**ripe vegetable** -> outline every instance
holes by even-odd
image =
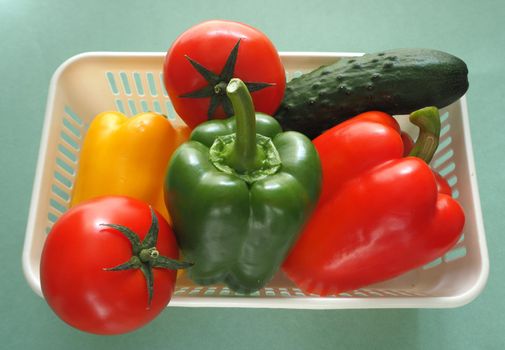
[[[79,166],[72,194],[70,206],[74,206],[86,200],[105,195],[120,195],[132,197],[150,204],[169,221],[169,216],[163,199],[163,180],[170,157],[175,148],[189,137],[190,131],[187,126],[174,127],[164,116],[152,112],[142,113],[130,118],[118,112],[110,112],[99,113],[91,123],[84,140],[79,161]]]
[[[277,51],[267,36],[251,26],[238,22],[218,20],[204,22],[190,28],[178,37],[167,52],[163,68],[164,84],[175,110],[191,129],[208,119],[231,117],[233,113],[233,108],[226,94],[226,87],[231,78],[239,78],[244,81],[252,96],[256,111],[272,115],[283,98],[285,86],[285,71]]]
[[[314,138],[326,130],[349,118],[365,111],[378,110],[391,114],[407,114],[414,110],[427,106],[445,107],[460,98],[468,89],[467,66],[461,59],[444,52],[428,49],[400,49],[365,55],[360,57],[342,58],[335,63],[315,70],[292,80],[287,84],[285,96],[275,116],[285,130],[295,130]]]
[[[420,127],[420,134],[409,156],[403,157],[403,145],[398,126],[393,117],[381,112],[365,113],[336,126],[315,139],[314,143],[320,156],[323,170],[323,189],[319,203],[299,239],[283,265],[284,271],[299,287],[307,292],[323,295],[334,294],[359,288],[394,277],[430,262],[446,253],[458,240],[463,228],[465,218],[461,206],[450,196],[438,191],[434,174],[428,164],[438,145],[440,126],[438,110],[432,107],[419,110],[411,114],[411,121]]]
[[[315,205],[319,194],[321,180],[320,165],[314,146],[306,136],[295,132],[283,133],[278,123],[272,117],[262,114],[255,115],[247,88],[239,79],[232,79],[228,86],[227,91],[236,113],[235,117],[227,120],[210,121],[200,125],[192,133],[191,140],[178,148],[171,160],[165,186],[167,203],[173,219],[174,230],[184,256],[195,264],[188,272],[189,277],[198,284],[226,283],[233,290],[245,293],[251,293],[263,287],[274,275],[297,238]]]
[[[178,250],[173,232],[165,219],[146,204],[133,198],[118,196],[106,196],[83,202],[66,212],[54,225],[46,240],[41,257],[40,272],[42,292],[48,304],[61,319],[70,325],[83,331],[99,334],[116,334],[130,332],[150,322],[165,308],[172,296],[176,275],[175,269],[186,267],[190,264],[177,262]]]

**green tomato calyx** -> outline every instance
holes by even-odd
[[[153,268],[163,268],[173,270],[188,268],[194,264],[187,262],[181,262],[164,256],[160,254],[156,247],[159,229],[159,225],[157,217],[152,207],[150,207],[151,217],[151,225],[143,241],[141,241],[138,235],[128,227],[120,225],[107,223],[100,224],[100,226],[108,227],[118,231],[124,235],[130,241],[132,248],[132,256],[128,261],[111,268],[103,268],[107,271],[120,271],[136,269],[140,269],[144,275],[146,281],[148,293],[148,300],[147,307],[149,310],[154,292],[154,285]]]

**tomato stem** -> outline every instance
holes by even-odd
[[[214,92],[217,94],[225,94],[226,92],[227,83],[222,81],[214,86]]]
[[[147,307],[149,310],[154,291],[154,285],[152,268],[164,268],[174,270],[187,268],[193,265],[192,263],[178,261],[161,255],[156,247],[159,228],[157,217],[152,207],[150,207],[151,217],[151,225],[147,234],[142,242],[137,234],[127,227],[121,225],[111,224],[100,224],[103,226],[112,228],[123,234],[129,241],[131,245],[133,254],[127,262],[121,264],[111,268],[105,268],[106,271],[120,271],[136,269],[140,269],[145,277],[148,293],[148,303]]]
[[[139,257],[142,262],[148,262],[154,260],[159,257],[160,253],[159,252],[155,247],[152,247],[150,248],[140,250]]]
[[[235,67],[237,60],[241,39],[239,39],[230,53],[220,73],[217,74],[196,61],[185,55],[186,59],[205,80],[208,84],[199,89],[180,95],[179,98],[210,98],[209,107],[207,112],[207,116],[209,120],[213,118],[217,108],[221,106],[226,116],[230,117],[234,115],[234,111],[229,99],[226,94],[226,88],[228,84],[235,75]],[[275,85],[267,82],[247,82],[243,81],[250,93]]]

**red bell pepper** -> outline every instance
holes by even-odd
[[[438,190],[435,174],[428,165],[437,147],[440,130],[440,117],[436,107],[428,107],[410,114],[410,121],[419,127],[420,133],[408,156],[404,157],[404,146],[399,125],[393,117],[381,112],[366,112],[336,126],[313,140],[321,160],[323,175],[322,193],[314,213],[282,267],[288,276],[305,292],[323,295],[335,294],[359,288],[395,277],[409,270],[422,266],[443,255],[458,241],[464,225],[465,217],[461,206],[449,195]]]

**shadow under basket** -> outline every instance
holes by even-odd
[[[486,284],[489,270],[489,263],[471,143],[466,100],[465,96],[441,111],[442,125],[440,144],[431,166],[449,181],[454,196],[465,210],[466,222],[461,240],[447,254],[424,266],[393,279],[357,290],[327,297],[305,294],[280,272],[274,278],[266,287],[251,295],[240,295],[221,285],[203,287],[195,285],[182,274],[178,279],[170,306],[201,307],[235,307],[325,309],[362,308],[441,308],[462,306],[477,297]],[[56,71],[51,80],[27,227],[22,259],[24,272],[29,284],[37,294],[42,296],[39,275],[40,258],[45,239],[52,226],[68,208],[83,139],[93,117],[106,110],[117,110],[129,116],[146,111],[153,111],[167,115],[172,124],[183,123],[174,111],[163,84],[161,71],[165,53],[126,53],[99,52],[80,54],[64,62]],[[358,56],[358,53],[308,53],[289,52],[280,54],[289,79],[345,56]],[[417,132],[404,116],[396,116],[403,129],[415,137]]]

